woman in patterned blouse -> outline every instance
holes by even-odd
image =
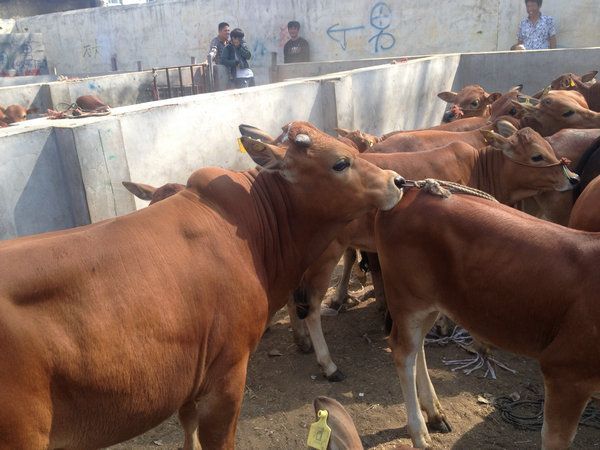
[[[541,14],[540,10],[543,0],[525,0],[528,17],[524,19],[520,22],[518,36],[518,44],[522,44],[527,50],[540,49],[556,48],[557,44],[555,22],[552,17]]]

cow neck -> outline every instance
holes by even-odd
[[[500,202],[506,204],[508,200],[508,193],[505,182],[504,184],[506,167],[506,158],[501,151],[491,146],[487,146],[479,151],[477,160],[473,170],[471,181],[469,185],[492,195]]]
[[[254,244],[262,262],[263,267],[268,268],[265,274],[267,280],[270,309],[272,313],[281,308],[286,302],[291,291],[299,285],[303,273],[322,253],[330,244],[340,231],[349,221],[326,215],[329,210],[316,208],[315,199],[295,193],[292,184],[286,180],[277,172],[262,171],[254,178],[250,192],[259,227]]]

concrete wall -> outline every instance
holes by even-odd
[[[6,87],[0,87],[0,100],[2,105],[19,104],[28,107],[36,107],[40,113],[45,113],[47,109],[64,109],[69,105],[75,102],[76,98],[82,95],[91,94],[97,95],[112,107],[116,107],[153,101],[152,90],[153,75],[151,71],[145,71],[79,79],[48,82]]]
[[[0,16],[5,17],[26,17],[36,15],[81,8],[88,8],[97,4],[97,0],[62,0],[58,1],[40,0],[3,0],[0,4]]]
[[[463,54],[460,58],[460,64],[453,88],[456,90],[467,84],[477,83],[482,85],[488,92],[497,91],[505,91],[516,84],[523,84],[525,93],[533,94],[547,86],[551,81],[562,73],[571,72],[582,74],[594,70],[600,70],[600,47],[595,48],[546,50],[542,51],[512,52],[479,54]]]
[[[55,130],[48,127],[22,132],[11,129],[3,132],[0,159],[0,239],[61,229],[89,223],[89,217],[86,213],[83,192],[83,185],[78,179],[79,168],[74,164],[73,155],[63,154],[62,148],[70,149],[57,144]]]
[[[533,91],[545,85],[566,66],[580,68],[600,59],[600,48],[546,52],[455,55],[443,55],[415,60],[400,64],[377,66],[310,79],[286,82],[252,88],[178,98],[114,109],[110,116],[56,121],[38,119],[0,130],[0,239],[93,222],[128,212],[146,206],[146,202],[136,201],[120,184],[124,179],[159,185],[169,182],[185,182],[191,172],[200,167],[215,165],[235,169],[251,167],[254,162],[236,146],[239,123],[247,123],[260,127],[274,136],[279,134],[281,126],[293,120],[306,120],[332,134],[334,127],[357,128],[377,134],[392,130],[423,127],[438,124],[446,104],[436,97],[437,92],[469,82],[478,82],[490,90],[504,90],[521,81]]]
[[[16,33],[4,34],[0,34],[0,76],[22,76],[39,75],[48,74],[48,67],[41,33]]]
[[[301,34],[310,41],[313,60],[324,61],[425,54],[505,50],[515,43],[518,23],[525,14],[524,2],[520,0],[469,0],[416,2],[412,0],[381,1],[369,0],[352,0],[345,2],[282,0],[236,0],[232,1],[214,0],[181,0],[141,5],[91,9],[19,19],[16,26],[17,31],[43,32],[49,62],[62,74],[105,73],[111,71],[111,58],[115,56],[120,70],[135,70],[137,60],[145,67],[187,64],[193,55],[204,60],[209,41],[216,33],[217,24],[223,20],[244,29],[253,55],[252,65],[261,84],[267,81],[271,52],[277,52],[281,62],[283,46],[288,38],[286,24],[293,18],[302,23]],[[599,44],[600,17],[597,0],[545,0],[543,11],[557,18],[559,46],[570,47],[594,46]]]

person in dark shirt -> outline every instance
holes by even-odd
[[[218,35],[210,41],[209,55],[213,51],[213,62],[216,64],[220,64],[220,61],[224,48],[229,44],[230,30],[229,24],[225,22],[221,22],[218,26]]]
[[[310,59],[310,54],[309,43],[304,39],[299,36],[300,24],[296,21],[290,21],[288,24],[288,32],[290,36],[290,40],[288,40],[284,47],[284,63],[308,62]]]
[[[230,68],[230,78],[234,88],[241,88],[255,86],[254,75],[252,69],[250,69],[248,61],[251,57],[251,53],[244,40],[244,31],[238,28],[236,28],[230,32],[231,41],[224,49],[221,58],[221,64]]]

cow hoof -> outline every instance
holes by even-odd
[[[326,376],[327,380],[331,382],[340,382],[347,378],[346,377],[339,369],[332,374],[328,376]]]
[[[427,425],[429,431],[443,433],[448,433],[452,432],[452,428],[448,422],[445,417],[440,417],[428,422]]]
[[[313,352],[314,350],[312,344],[312,343],[309,338],[308,340],[299,340],[296,342],[298,349],[301,353],[308,354]]]

